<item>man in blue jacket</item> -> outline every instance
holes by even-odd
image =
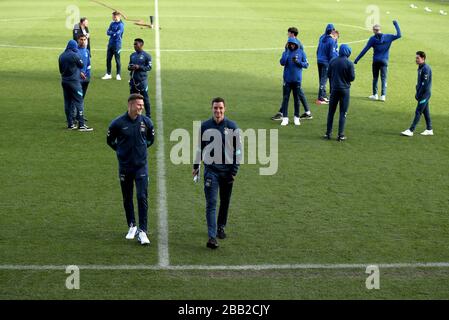
[[[368,40],[368,42],[364,48],[354,61],[355,65],[365,54],[372,46],[374,52],[373,55],[372,71],[373,75],[373,79],[372,88],[373,94],[367,98],[374,100],[379,100],[385,102],[386,100],[387,75],[389,56],[389,52],[392,42],[400,38],[401,38],[401,32],[397,20],[393,21],[396,31],[396,35],[390,34],[385,34],[381,33],[381,27],[377,24],[373,26],[373,31],[374,35]],[[380,100],[378,94],[378,90],[377,83],[378,85],[379,71],[381,75],[381,81],[382,87]]]
[[[332,134],[333,120],[338,104],[340,104],[340,110],[338,134],[337,141],[342,141],[346,140],[344,133],[347,112],[349,107],[350,95],[350,89],[351,83],[355,78],[354,64],[348,59],[351,54],[351,48],[345,44],[341,44],[339,51],[339,56],[330,62],[328,70],[328,75],[330,82],[331,94],[330,98],[327,125],[327,130],[324,138],[330,140]]]
[[[206,245],[208,248],[215,249],[219,247],[216,238],[225,239],[226,235],[224,231],[227,223],[229,206],[235,177],[237,174],[242,155],[242,149],[240,131],[236,123],[225,117],[226,106],[223,98],[218,97],[213,99],[211,103],[212,107],[213,117],[206,121],[202,122],[199,140],[199,147],[197,151],[192,173],[194,177],[199,175],[201,159],[204,163],[204,189],[206,200],[206,217],[209,239]],[[218,219],[216,219],[216,215],[217,197],[219,191],[220,197],[220,203]]]
[[[128,67],[129,72],[130,70],[130,93],[140,93],[144,98],[145,113],[147,117],[151,118],[150,100],[148,94],[148,87],[147,72],[151,70],[152,66],[152,60],[151,55],[143,50],[144,41],[140,38],[134,39],[134,46],[135,52],[130,55],[130,61]]]
[[[91,63],[90,57],[91,57],[89,49],[87,49],[87,45],[88,39],[84,34],[80,34],[77,39],[78,43],[78,52],[83,62],[83,66],[81,69],[81,83],[83,95],[83,111],[84,115],[86,106],[84,102],[88,87],[90,82],[91,74]],[[73,118],[78,122],[78,117],[76,116],[76,112],[74,108]],[[84,121],[87,121],[86,117],[84,117]]]
[[[282,107],[283,119],[281,123],[282,126],[287,126],[289,121],[288,116],[288,105],[291,92],[293,91],[294,105],[294,125],[300,125],[300,101],[304,105],[305,113],[301,117],[305,119],[313,119],[304,93],[301,87],[302,77],[302,68],[308,68],[308,61],[305,52],[299,48],[299,41],[295,38],[289,38],[287,44],[288,50],[284,51],[280,60],[280,64],[284,67],[283,78],[284,81],[283,86],[283,94]]]
[[[106,80],[112,78],[111,73],[111,65],[112,57],[115,57],[117,72],[116,79],[121,81],[121,68],[120,55],[122,44],[122,39],[124,31],[124,24],[121,20],[121,14],[115,10],[112,15],[112,21],[107,31],[107,35],[111,38],[109,38],[107,53],[107,73],[101,78]]]
[[[317,61],[319,77],[319,86],[318,97],[315,104],[328,104],[329,102],[326,91],[326,85],[328,80],[327,73],[328,68],[330,61],[334,58],[338,56],[337,47],[337,41],[334,36],[335,28],[333,24],[327,24],[324,34],[320,36],[316,53],[317,57]]]
[[[126,113],[113,120],[109,127],[107,137],[107,144],[116,152],[119,164],[119,176],[127,222],[129,229],[126,239],[134,239],[135,235],[138,234],[138,241],[143,245],[150,244],[147,234],[148,188],[148,172],[147,149],[153,144],[155,135],[153,125],[151,119],[141,114],[144,109],[143,95],[137,94],[131,94],[128,99],[128,109]],[[133,192],[135,182],[139,216],[139,229],[137,229],[134,213],[133,198]]]
[[[288,40],[290,38],[295,38],[297,39],[299,44],[299,48],[302,50],[304,50],[304,48],[301,42],[297,37],[299,33],[299,32],[298,28],[294,27],[289,27],[287,31]],[[273,116],[272,115],[271,119],[277,121],[281,121],[283,118],[282,107],[282,103],[281,105],[278,112]],[[288,49],[288,41],[285,45],[285,51],[289,50]]]
[[[76,111],[75,114],[79,121],[79,131],[84,132],[92,131],[93,129],[86,126],[84,122],[83,111],[83,94],[81,84],[81,70],[83,67],[83,62],[78,53],[78,46],[76,41],[70,39],[65,50],[59,57],[59,70],[61,75],[64,98],[64,104],[67,121],[68,129],[73,130],[77,129],[77,127],[74,123],[73,112],[74,107]]]
[[[412,137],[416,127],[419,122],[421,116],[423,113],[425,118],[426,124],[426,129],[420,134],[426,136],[432,136],[433,132],[432,125],[429,108],[429,101],[431,96],[432,76],[432,71],[430,67],[426,62],[426,54],[422,51],[417,51],[416,54],[416,62],[418,65],[418,76],[417,81],[415,98],[418,102],[415,112],[415,116],[410,128],[406,130],[401,133],[402,135]]]

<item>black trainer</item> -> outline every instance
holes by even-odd
[[[226,237],[226,235],[224,231],[224,228],[218,228],[217,233],[217,237],[220,239],[225,239]]]
[[[209,238],[209,240],[206,245],[208,248],[215,249],[219,247],[219,246],[216,239],[214,238]]]
[[[323,137],[323,139],[328,140],[332,139],[330,138],[332,137],[328,134],[325,134]]]
[[[338,135],[337,141],[345,141],[347,139],[346,136],[342,135],[340,135],[339,137]]]
[[[300,119],[307,119],[305,120],[309,119],[307,120],[313,119],[313,116],[311,114],[303,113],[304,114],[300,115]]]
[[[276,113],[272,118],[271,116],[271,120],[277,121],[281,121],[283,118],[283,114],[280,112]]]

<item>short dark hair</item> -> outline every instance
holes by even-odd
[[[86,38],[87,40],[87,36],[83,34],[79,34],[77,37],[77,41],[78,40],[81,38]]]
[[[426,55],[424,51],[417,51],[416,54],[417,55],[419,56],[425,60],[426,59]]]
[[[141,94],[135,93],[131,94],[130,95],[128,98],[128,102],[135,100],[141,99],[142,101],[144,98]]]
[[[81,17],[80,19],[80,23],[83,23],[86,19],[87,21],[87,17]]]
[[[224,98],[218,97],[214,97],[216,98],[213,98],[211,102],[211,106],[213,106],[214,103],[223,103],[224,107],[226,105],[225,102]]]
[[[114,11],[112,14],[112,15],[117,16],[117,15],[121,15],[121,13],[117,11]]]
[[[144,44],[144,40],[140,38],[136,38],[135,40],[134,38],[134,42],[139,42],[143,45]]]
[[[297,28],[295,27],[290,27],[289,29],[288,27],[288,32],[292,33],[296,36],[297,36],[299,32]]]

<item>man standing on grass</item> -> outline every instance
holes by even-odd
[[[130,61],[128,67],[129,72],[130,70],[130,93],[137,93],[141,94],[144,98],[145,113],[147,117],[151,118],[150,100],[148,94],[148,87],[147,72],[151,70],[152,66],[152,59],[150,54],[146,53],[143,49],[144,42],[141,38],[134,39],[134,46],[135,52],[130,55]]]
[[[73,130],[78,129],[74,122],[73,115],[73,107],[75,110],[76,118],[78,118],[79,124],[79,131],[84,132],[92,131],[93,129],[85,125],[83,114],[83,93],[81,83],[81,70],[84,66],[83,61],[79,55],[78,50],[78,45],[76,41],[70,39],[65,50],[59,57],[59,70],[61,75],[64,98],[64,104],[67,121],[68,129]]]
[[[143,245],[151,243],[147,236],[148,194],[148,183],[149,179],[148,174],[147,148],[153,144],[155,135],[152,121],[148,117],[141,115],[144,108],[143,96],[139,94],[131,94],[128,99],[128,110],[124,114],[113,120],[109,127],[107,138],[107,144],[116,152],[119,164],[119,176],[125,212],[129,230],[125,238],[128,239],[134,239],[135,235],[138,235],[137,240]],[[136,190],[139,218],[139,228],[137,228],[134,211],[133,198],[134,183],[136,186]]]
[[[299,48],[302,50],[304,50],[304,48],[301,42],[297,37],[299,33],[299,30],[295,27],[289,27],[287,31],[288,40],[290,38],[295,38],[298,40],[299,44]],[[281,121],[283,118],[282,107],[282,103],[281,105],[278,112],[273,116],[272,115],[271,119],[277,121]],[[288,41],[285,45],[285,51],[289,50],[288,49]]]
[[[90,81],[91,75],[91,69],[90,52],[88,48],[87,50],[87,45],[88,39],[85,35],[81,34],[78,38],[78,52],[83,62],[83,66],[81,70],[81,83],[83,95],[83,100],[84,102],[85,98]],[[84,116],[84,121],[88,121],[87,120]],[[85,105],[84,103],[84,107],[85,109]]]
[[[91,50],[90,44],[91,45],[90,35],[88,27],[88,20],[86,17],[82,17],[81,19],[80,17],[80,22],[74,26],[73,33],[73,40],[77,41],[78,40],[80,35],[82,35],[86,36],[87,40],[87,48],[89,51],[89,55]]]
[[[302,77],[302,69],[309,66],[305,52],[299,48],[299,41],[295,38],[289,38],[287,45],[289,49],[283,53],[279,63],[284,67],[283,78],[283,93],[282,108],[283,118],[280,126],[287,126],[289,121],[288,116],[288,105],[291,92],[293,92],[294,106],[294,124],[298,126],[300,125],[300,118],[307,119],[313,119],[304,93],[301,87]],[[300,100],[303,105],[305,110],[304,114],[300,116]]]
[[[373,57],[372,69],[373,77],[373,81],[372,86],[373,94],[367,98],[374,100],[378,100],[385,102],[386,100],[387,76],[389,56],[389,52],[392,42],[400,38],[401,38],[401,32],[397,21],[393,21],[396,31],[396,35],[390,34],[382,34],[380,25],[377,24],[373,26],[373,31],[374,35],[368,40],[368,42],[364,48],[354,61],[355,65],[365,54],[372,46],[374,52]],[[378,94],[378,86],[379,71],[381,75],[381,95],[380,100]]]
[[[206,245],[208,248],[215,249],[219,246],[215,237],[222,239],[226,239],[225,229],[227,222],[228,212],[234,181],[238,171],[242,153],[240,131],[236,123],[225,117],[226,106],[223,98],[217,97],[211,101],[213,117],[201,124],[200,139],[195,161],[192,173],[194,177],[199,175],[200,165],[202,159],[205,167],[204,174],[204,191],[206,199],[206,217],[209,239]],[[217,196],[219,191],[220,198],[220,205],[219,209],[218,220],[216,218]]]
[[[110,36],[107,51],[107,73],[101,78],[105,80],[112,78],[111,73],[112,66],[111,65],[113,55],[115,57],[117,73],[116,74],[116,80],[121,80],[121,66],[120,55],[122,44],[122,39],[124,31],[124,24],[121,20],[121,14],[115,10],[112,15],[112,21],[107,31],[107,35]]]
[[[317,62],[319,78],[319,86],[318,97],[315,104],[328,104],[329,102],[326,91],[326,86],[328,79],[327,73],[329,64],[332,59],[338,56],[337,47],[337,40],[336,40],[338,33],[335,29],[334,24],[327,24],[324,34],[320,36],[316,53],[317,57]]]
[[[432,125],[429,108],[429,101],[431,96],[432,76],[432,71],[430,67],[426,62],[426,54],[422,51],[418,51],[416,54],[416,64],[418,64],[418,76],[417,81],[415,98],[418,102],[415,113],[415,116],[410,128],[406,130],[401,133],[402,135],[412,137],[414,133],[416,127],[420,119],[423,113],[425,118],[426,124],[426,129],[420,134],[426,136],[432,136],[433,132]]]
[[[338,134],[337,141],[342,141],[346,140],[344,132],[346,117],[349,106],[350,94],[350,89],[351,83],[355,78],[354,64],[348,59],[351,54],[351,49],[347,44],[342,44],[339,51],[339,56],[330,62],[328,70],[328,75],[330,82],[331,92],[327,123],[327,130],[324,138],[330,140],[331,138],[334,115],[338,104],[340,104],[340,110]]]

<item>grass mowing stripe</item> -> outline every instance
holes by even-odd
[[[159,17],[158,10],[158,0],[155,0],[154,4],[155,8],[155,37],[156,57],[155,61],[156,71],[156,105],[157,115],[156,113],[157,131],[156,133],[158,146],[157,151],[157,159],[158,207],[158,244],[159,266],[164,267],[169,265],[168,231],[167,213],[166,182],[165,177],[166,173],[165,164],[165,147],[164,142],[163,119],[162,94],[161,74],[160,51]]]

